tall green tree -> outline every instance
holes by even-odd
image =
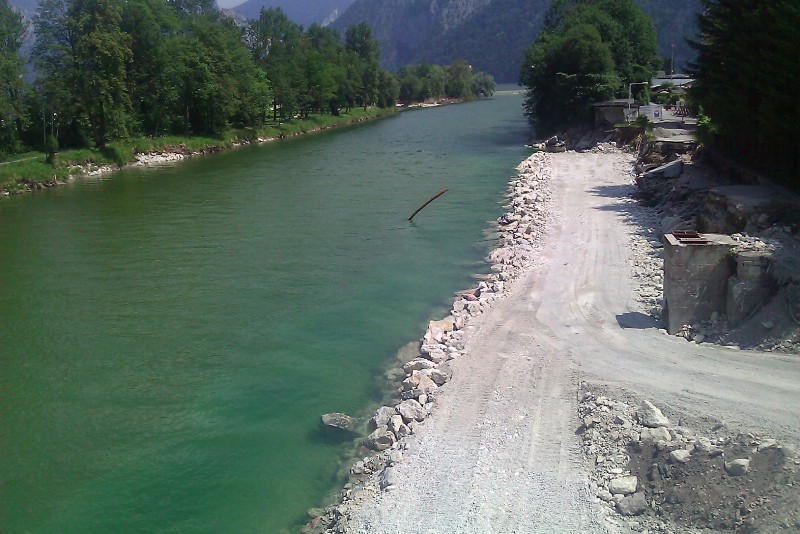
[[[60,107],[63,114],[70,115],[73,122],[88,128],[89,135],[96,145],[102,147],[109,140],[128,136],[127,124],[131,105],[126,88],[126,64],[131,59],[130,38],[120,27],[122,10],[117,0],[46,0],[40,6],[34,21],[37,38],[34,54],[45,95],[52,108]]]
[[[27,122],[27,115],[22,97],[25,84],[22,78],[24,65],[20,52],[25,32],[22,16],[11,8],[7,0],[0,0],[0,156],[6,153],[10,153],[20,150],[21,133]]]
[[[170,36],[176,34],[179,28],[179,19],[174,10],[161,0],[127,0],[123,6],[121,28],[130,38],[132,56],[126,67],[126,76],[127,88],[133,109],[131,120],[131,128],[137,132],[155,136],[171,130],[172,125],[177,123],[178,92],[175,80],[167,76],[175,60],[169,47]]]
[[[800,191],[800,150],[795,138],[800,115],[800,102],[797,98],[797,88],[800,84],[800,41],[796,32],[800,24],[800,4],[793,0],[703,0],[704,12],[699,16],[700,40],[692,44],[698,54],[696,63],[691,67],[696,79],[690,95],[702,108],[711,123],[706,123],[707,135],[711,144],[734,159],[768,174],[795,189]]]
[[[463,60],[457,60],[450,64],[446,68],[447,76],[446,89],[446,93],[448,97],[457,99],[464,98],[472,94],[472,67]]]
[[[615,73],[611,50],[594,27],[588,24],[573,26],[562,35],[545,33],[526,51],[525,60],[530,67],[522,69],[521,83],[529,87],[524,105],[526,114],[533,122],[539,134],[548,134],[561,127],[587,121],[593,102],[611,97],[619,86],[618,78]]]
[[[371,28],[365,23],[361,22],[347,29],[345,37],[345,46],[346,50],[354,53],[360,59],[360,70],[358,96],[364,109],[373,104],[377,101],[380,76],[380,68],[379,64],[380,54],[379,44],[373,37]]]
[[[291,120],[299,108],[299,89],[303,81],[304,61],[302,57],[302,29],[290,20],[280,8],[262,9],[258,20],[250,22],[247,29],[247,42],[255,60],[266,72],[271,87],[273,119]]]
[[[553,0],[545,17],[545,26],[533,44],[526,50],[520,70],[520,83],[528,87],[525,103],[526,114],[541,135],[550,133],[559,128],[591,120],[591,103],[616,95],[625,95],[629,83],[650,80],[660,63],[653,26],[649,19],[636,5],[633,0]]]

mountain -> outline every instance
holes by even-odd
[[[444,65],[456,59],[466,59],[475,69],[491,73],[499,82],[516,82],[522,56],[525,49],[535,38],[542,26],[544,14],[551,0],[356,0],[331,26],[343,32],[347,27],[362,21],[370,24],[374,35],[381,45],[382,66],[392,71],[406,64],[427,61]],[[674,43],[676,66],[681,66],[694,58],[693,53],[684,40],[696,34],[695,15],[700,11],[700,0],[636,0],[640,7],[652,17],[657,30],[660,52],[666,57],[670,57]]]
[[[9,4],[17,9],[29,18],[33,16],[38,6],[38,0],[10,0]]]
[[[290,20],[307,28],[314,23],[326,25],[333,21],[351,5],[354,0],[249,0],[231,10],[238,15],[250,19],[257,19],[262,8],[281,8]]]

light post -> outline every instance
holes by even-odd
[[[672,52],[671,61],[671,67],[670,80],[674,79],[674,64],[675,48],[675,44],[672,44],[671,47]]]
[[[631,110],[632,94],[632,87],[635,85],[647,85],[650,83],[648,82],[634,82],[629,84],[628,110],[628,116],[630,117]]]

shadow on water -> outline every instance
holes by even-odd
[[[362,432],[357,429],[353,431],[349,431],[325,425],[320,420],[319,425],[309,432],[309,439],[314,442],[323,445],[343,445],[349,443],[358,443],[362,438]]]

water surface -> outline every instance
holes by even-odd
[[[474,275],[487,269],[482,259],[494,242],[486,229],[500,211],[509,178],[524,155],[526,128],[519,94],[498,93],[492,100],[412,112],[357,127],[192,159],[174,166],[122,172],[0,202],[0,530],[11,532],[294,532],[309,507],[320,506],[341,483],[340,470],[353,442],[338,442],[320,430],[319,414],[338,410],[366,418],[385,392],[386,382],[380,378],[400,346],[420,337],[428,320],[446,314],[455,291],[474,284]],[[405,218],[442,187],[450,190],[409,222]]]

